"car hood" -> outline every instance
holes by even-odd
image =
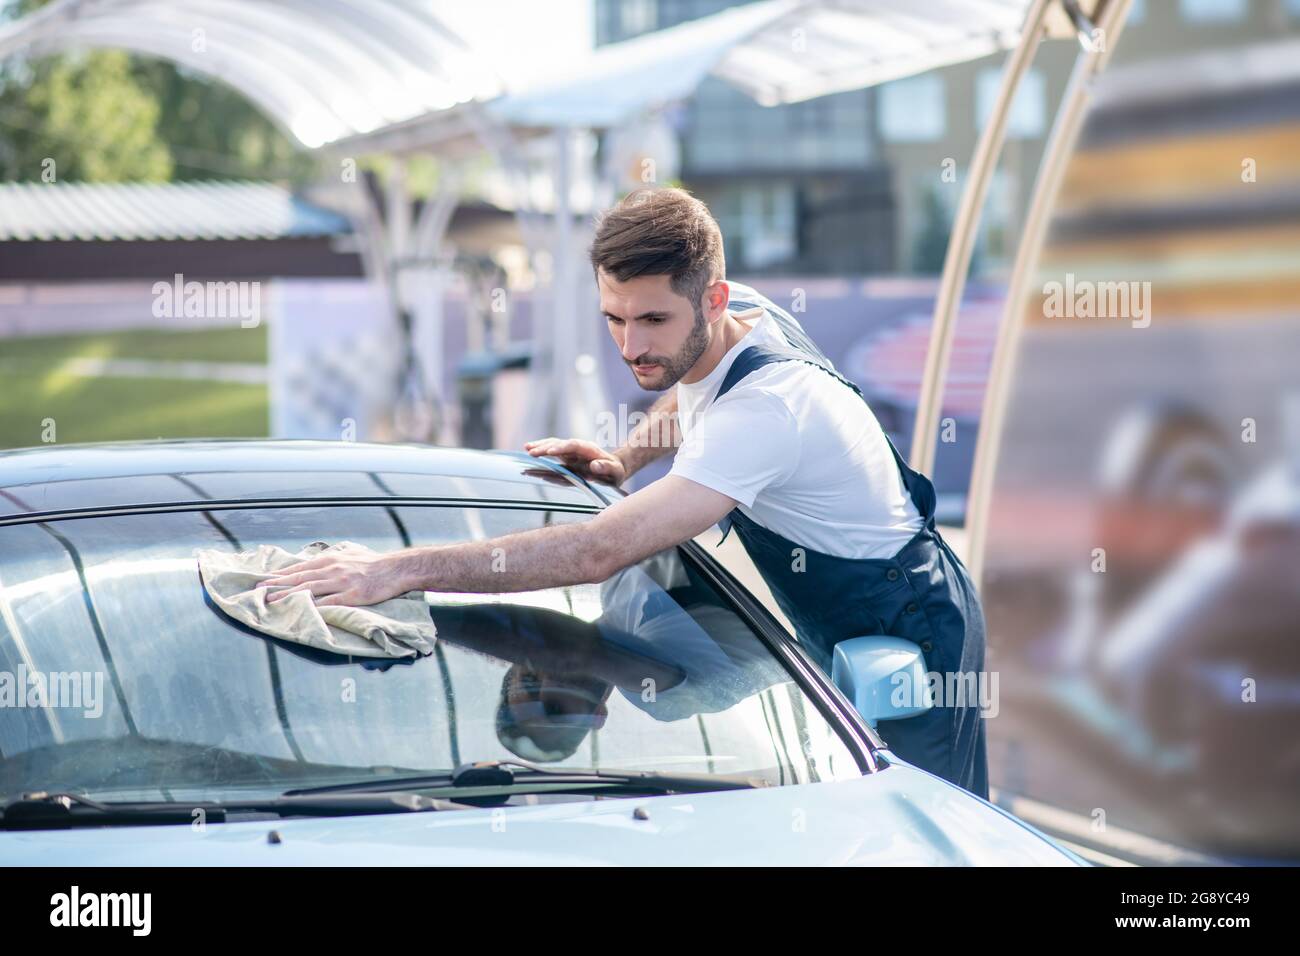
[[[200,831],[188,826],[123,827],[43,831],[0,832],[0,863],[7,865],[442,865],[1067,865],[1085,862],[998,808],[909,765],[898,763],[859,779],[756,790],[577,802],[481,810],[213,824]],[[281,842],[270,843],[269,831],[277,831]]]

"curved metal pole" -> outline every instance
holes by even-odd
[[[969,493],[967,513],[967,564],[977,585],[981,584],[992,486],[1005,422],[1006,408],[1030,291],[1030,280],[1036,273],[1051,214],[1064,178],[1066,163],[1072,154],[1091,100],[1091,81],[1104,70],[1128,16],[1131,0],[1110,0],[1098,22],[1104,41],[1103,47],[1080,51],[1041,161],[998,330],[982,412]]]
[[[992,176],[1003,148],[1010,111],[1021,82],[1034,58],[1045,31],[1045,21],[1053,0],[1034,0],[1025,17],[1019,43],[1011,52],[1004,67],[996,102],[971,159],[968,183],[962,195],[947,247],[943,272],[935,304],[930,338],[909,454],[909,465],[919,471],[930,474],[934,466],[938,426],[957,318],[976,239],[981,214]]]

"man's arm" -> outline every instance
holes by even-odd
[[[688,479],[668,475],[612,505],[587,522],[546,527],[477,542],[442,546],[410,548],[388,554],[332,555],[290,566],[258,586],[288,586],[286,590],[267,596],[268,604],[296,591],[311,591],[318,605],[370,605],[413,590],[491,593],[523,591],[598,582],[653,554],[693,538],[721,520],[736,505],[734,499]]]
[[[613,454],[625,465],[625,479],[652,462],[675,450],[683,442],[677,415],[678,408],[676,388],[670,389],[653,404],[646,417],[629,435],[628,442]]]
[[[620,485],[636,472],[651,462],[671,452],[681,444],[682,437],[677,418],[677,397],[675,388],[669,390],[655,402],[644,419],[629,434],[627,443],[611,453],[594,443],[578,439],[547,438],[526,443],[525,448],[531,455],[558,457],[566,467],[585,478],[592,478]]]

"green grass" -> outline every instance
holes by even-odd
[[[56,443],[191,437],[266,437],[269,426],[269,397],[265,386],[162,378],[92,377],[74,375],[59,366],[68,359],[80,357],[249,362],[266,362],[265,327],[171,332],[150,329],[82,335],[0,339],[0,449],[42,444],[46,418],[54,421]]]
[[[253,328],[226,328],[179,331],[166,331],[155,329],[137,329],[91,334],[0,338],[0,358],[44,363],[56,362],[72,357],[194,360],[218,362],[266,363],[268,359],[266,325]]]

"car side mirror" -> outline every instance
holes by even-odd
[[[867,723],[874,729],[880,720],[896,720],[915,716],[928,710],[933,706],[932,692],[928,682],[924,657],[917,643],[893,636],[864,636],[840,641],[833,648],[832,681],[852,703]]]

